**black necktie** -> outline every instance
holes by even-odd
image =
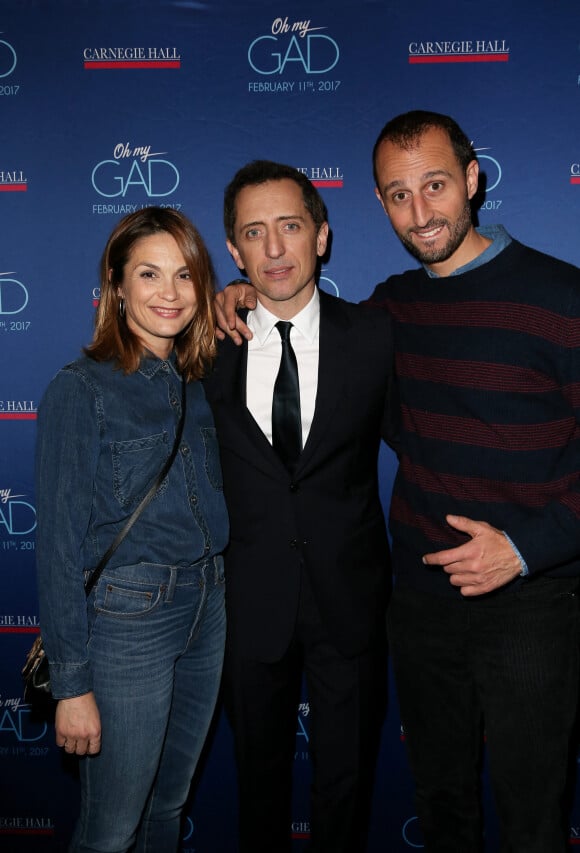
[[[275,323],[282,339],[282,352],[279,370],[274,386],[272,410],[272,439],[273,447],[287,466],[292,469],[302,449],[302,434],[298,372],[296,357],[290,341],[290,331],[292,327],[292,323],[285,321]]]

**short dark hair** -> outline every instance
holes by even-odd
[[[477,159],[472,143],[457,123],[449,116],[434,112],[419,110],[414,110],[397,116],[390,120],[380,132],[373,149],[372,159],[375,184],[379,185],[376,167],[377,153],[379,148],[384,141],[388,141],[405,149],[413,147],[425,132],[432,128],[438,128],[447,133],[456,157],[462,169],[466,169],[470,162]]]
[[[227,239],[235,246],[236,199],[243,188],[262,184],[269,181],[278,181],[286,179],[294,181],[301,189],[305,207],[311,215],[317,230],[327,221],[328,217],[326,205],[317,190],[308,178],[302,172],[291,166],[267,160],[256,160],[247,164],[238,171],[225,189],[224,198],[224,226]]]
[[[215,355],[214,282],[210,258],[206,247],[197,229],[185,215],[172,209],[150,206],[133,212],[119,221],[109,238],[102,256],[100,268],[100,299],[96,315],[93,342],[85,349],[85,353],[97,361],[112,360],[128,374],[138,369],[143,353],[143,344],[131,330],[119,311],[120,298],[117,291],[123,280],[125,267],[132,249],[140,239],[157,234],[167,233],[174,238],[183,256],[193,282],[197,303],[194,319],[174,340],[178,368],[188,381],[202,377]]]

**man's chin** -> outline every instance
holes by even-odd
[[[439,263],[447,260],[453,252],[453,248],[448,244],[438,247],[434,244],[430,246],[427,244],[417,244],[412,238],[406,237],[402,241],[407,250],[418,260],[423,264],[427,264]]]

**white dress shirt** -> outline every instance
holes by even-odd
[[[246,405],[252,415],[270,443],[272,443],[272,402],[274,385],[280,365],[282,345],[280,335],[275,325],[280,319],[258,302],[256,309],[248,313],[247,324],[253,333],[253,338],[248,343],[246,391]],[[298,368],[303,446],[306,442],[314,414],[317,389],[319,352],[320,303],[318,291],[316,288],[312,299],[291,321],[293,325],[290,334],[291,343],[296,355]]]

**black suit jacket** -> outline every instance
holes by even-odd
[[[390,406],[393,371],[393,354],[390,321],[386,312],[346,302],[320,291],[320,338],[318,386],[313,424],[293,476],[291,476],[245,406],[247,344],[237,348],[229,339],[223,342],[212,374],[205,382],[207,396],[214,413],[221,452],[225,494],[230,515],[231,537],[226,553],[226,594],[229,641],[253,658],[266,661],[279,659],[292,639],[299,598],[301,564],[305,566],[324,626],[336,647],[347,657],[362,652],[384,614],[389,573],[389,556],[384,516],[378,493],[377,457],[381,434],[392,434],[395,411]]]

